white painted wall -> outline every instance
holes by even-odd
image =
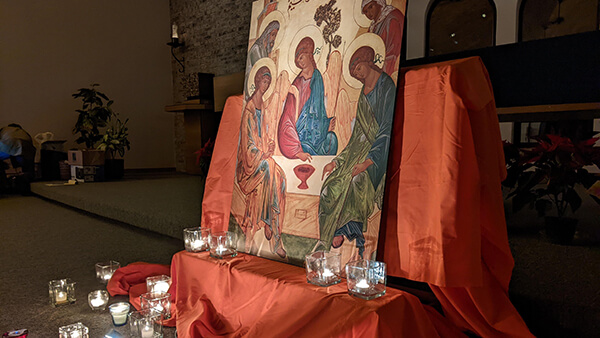
[[[164,112],[164,106],[172,103],[172,85],[170,51],[166,44],[169,40],[170,24],[168,0],[107,0],[101,1],[79,0],[0,0],[0,127],[13,122],[21,124],[32,136],[40,132],[51,131],[60,139],[67,140],[66,148],[77,147],[71,131],[76,121],[79,102],[70,97],[77,89],[95,83],[101,84],[99,89],[115,101],[113,108],[124,118],[130,118],[129,127],[132,147],[125,157],[126,168],[155,168],[174,167],[173,116]]]
[[[428,11],[434,0],[409,0],[407,7],[407,26],[406,30],[407,38],[407,59],[413,59],[420,58],[425,56],[426,36],[426,20]],[[522,0],[494,0],[496,8],[497,25],[496,30],[496,45],[513,43],[517,41],[518,33],[518,9]]]

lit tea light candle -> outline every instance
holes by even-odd
[[[56,303],[58,304],[67,302],[67,293],[65,292],[60,291],[58,292],[57,292],[55,297],[56,299]]]
[[[90,306],[92,310],[103,310],[105,309],[109,299],[110,298],[108,292],[104,290],[95,290],[97,291],[93,291],[88,294],[88,303]]]
[[[113,320],[114,325],[117,326],[124,325],[127,321],[127,317],[130,307],[129,303],[121,302],[120,303],[116,303],[109,306],[109,310]]]
[[[322,274],[322,277],[325,278],[329,278],[334,276],[334,273],[329,269],[325,268]]]
[[[141,330],[141,337],[144,338],[152,338],[154,335],[154,330],[152,326],[150,325],[144,325],[144,326]]]
[[[103,305],[104,305],[105,301],[100,297],[97,297],[92,299],[91,298],[90,302],[93,307],[99,307]]]
[[[203,248],[205,244],[205,242],[203,240],[197,239],[191,243],[191,246],[192,250],[199,250]]]
[[[115,261],[110,261],[106,262],[100,262],[95,264],[96,274],[98,281],[106,285],[112,277],[115,271],[120,268],[120,263]]]
[[[237,237],[235,233],[227,231],[212,233],[209,237],[210,256],[214,258],[220,259],[236,257],[237,255],[236,247]]]
[[[156,282],[156,283],[151,291],[154,292],[164,293],[168,292],[170,286],[168,282],[164,281],[158,281],[160,282]]]
[[[367,289],[369,288],[369,284],[367,283],[366,279],[362,279],[357,283],[355,284],[356,288],[362,290]]]

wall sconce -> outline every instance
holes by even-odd
[[[167,43],[171,48],[171,53],[174,59],[178,62],[181,67],[179,70],[180,74],[185,72],[185,67],[183,63],[184,59],[183,56],[180,61],[174,53],[174,49],[177,48],[184,46],[183,42],[179,40],[177,29],[177,25],[173,23],[172,28],[172,33],[171,42]]]

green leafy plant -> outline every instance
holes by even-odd
[[[85,143],[87,148],[93,148],[98,141],[102,138],[100,128],[104,128],[114,114],[111,108],[113,101],[109,99],[106,95],[96,90],[97,84],[92,84],[90,88],[80,88],[76,93],[72,94],[73,98],[82,100],[82,108],[76,110],[79,114],[78,119],[73,130],[73,134],[80,134],[76,141],[79,144]]]
[[[128,130],[127,123],[130,119],[127,119],[123,122],[117,118],[116,122],[109,127],[101,138],[99,145],[96,148],[100,150],[104,150],[108,152],[111,159],[115,159],[117,153],[120,157],[124,157],[125,150],[130,150],[130,142],[128,139]]]
[[[596,165],[600,167],[600,148],[593,146],[599,138],[594,138],[579,142],[574,142],[568,138],[555,135],[547,135],[536,139],[538,143],[533,149],[524,149],[515,153],[515,148],[505,143],[505,157],[507,161],[508,176],[502,185],[514,189],[506,198],[512,198],[514,213],[527,205],[537,210],[540,216],[545,216],[547,211],[555,207],[557,217],[563,218],[569,207],[574,214],[582,204],[582,200],[575,188],[579,183],[588,189],[597,179],[582,167],[589,165]]]

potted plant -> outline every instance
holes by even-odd
[[[124,161],[123,157],[125,153],[125,150],[130,150],[130,142],[128,139],[128,130],[127,123],[129,119],[127,119],[123,122],[117,118],[115,123],[110,126],[102,137],[98,146],[97,149],[106,151],[107,157],[105,161],[105,166],[104,171],[106,179],[119,179],[123,177],[124,173]]]
[[[72,94],[73,98],[82,100],[82,108],[76,110],[79,114],[75,127],[73,129],[73,134],[80,134],[76,141],[79,144],[85,143],[87,148],[94,148],[95,144],[102,138],[100,128],[104,128],[110,120],[114,113],[111,108],[113,101],[109,99],[106,95],[96,90],[97,84],[92,84],[90,88],[80,88],[76,93]]]
[[[92,84],[90,88],[81,88],[72,94],[73,98],[82,100],[82,108],[75,110],[79,113],[77,121],[73,130],[73,134],[79,135],[76,141],[79,144],[84,144],[87,149],[73,150],[69,150],[69,163],[72,165],[85,166],[100,166],[104,165],[104,159],[105,155],[103,151],[95,149],[97,142],[102,138],[101,129],[105,127],[111,119],[114,114],[111,108],[113,101],[108,98],[104,93],[97,91],[98,84]]]
[[[573,238],[578,220],[572,217],[582,204],[582,200],[576,190],[578,184],[588,188],[596,181],[595,177],[587,172],[583,167],[589,165],[596,165],[600,167],[600,148],[594,146],[598,138],[575,142],[568,138],[555,135],[548,135],[536,138],[538,145],[532,149],[522,149],[519,154],[516,160],[514,151],[507,152],[507,167],[508,175],[503,184],[515,189],[506,197],[512,199],[514,213],[527,205],[536,209],[539,216],[545,216],[546,235],[551,242],[562,244],[569,244]],[[553,209],[555,213],[551,216],[546,214]]]

